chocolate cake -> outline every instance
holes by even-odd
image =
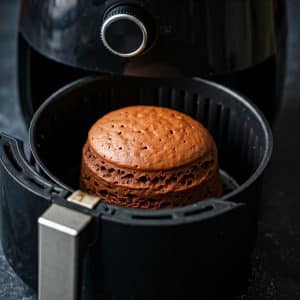
[[[187,115],[171,109],[151,106],[132,106],[113,111],[100,118],[90,129],[86,143],[83,148],[81,175],[81,189],[89,193],[98,195],[107,203],[126,207],[155,209],[175,207],[194,203],[209,197],[217,197],[221,195],[222,189],[219,174],[217,151],[213,138],[202,124]]]

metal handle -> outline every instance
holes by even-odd
[[[39,227],[39,281],[38,300],[52,300],[56,299],[65,300],[76,300],[80,299],[81,293],[81,262],[85,249],[90,231],[92,217],[82,213],[54,204],[38,219]]]

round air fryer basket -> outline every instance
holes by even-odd
[[[208,199],[195,204],[171,209],[152,210],[132,209],[107,205],[100,203],[96,220],[96,242],[89,247],[83,266],[83,293],[87,299],[211,299],[240,293],[248,284],[251,256],[254,245],[257,222],[257,208],[260,196],[262,174],[270,158],[272,150],[272,138],[270,129],[265,119],[252,103],[233,91],[214,83],[199,79],[192,80],[174,79],[149,79],[125,77],[89,77],[78,80],[64,87],[49,98],[37,111],[30,125],[30,145],[40,174],[68,194],[79,188],[80,171],[82,146],[85,142],[89,128],[96,120],[106,113],[117,108],[137,104],[171,107],[188,114],[202,122],[212,134],[218,147],[220,164],[226,182],[232,182],[231,177],[237,184],[229,184],[233,188],[218,199]],[[11,234],[11,228],[20,228],[19,224],[28,224],[36,230],[37,218],[45,208],[57,200],[39,200],[44,206],[37,211],[37,196],[28,198],[17,220],[11,217],[24,201],[21,192],[11,200],[8,196],[1,206],[5,236],[4,249],[21,278],[32,286],[36,286],[36,273],[37,259],[36,254],[37,240],[33,234]],[[5,148],[7,138],[3,137],[1,143]],[[25,239],[28,247],[20,247]],[[59,204],[64,206],[68,202],[60,200]],[[30,187],[30,191],[36,194],[36,190]],[[15,188],[16,184],[10,183]]]
[[[81,156],[82,147],[87,137],[87,133],[92,124],[103,115],[118,108],[133,105],[154,105],[172,108],[185,113],[202,122],[208,129],[215,139],[218,149],[221,169],[227,173],[222,177],[232,178],[240,185],[235,190],[228,194],[224,195],[223,200],[232,199],[238,194],[252,185],[259,177],[268,163],[272,150],[272,140],[271,131],[264,117],[253,104],[235,92],[220,85],[200,79],[190,80],[174,79],[170,80],[115,77],[92,77],[79,80],[63,88],[47,100],[39,109],[32,120],[30,130],[30,140],[32,152],[39,165],[46,174],[61,186],[70,191],[78,188]],[[255,198],[250,201],[255,202]]]

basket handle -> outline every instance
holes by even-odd
[[[77,300],[81,298],[82,272],[82,261],[91,237],[92,217],[84,213],[55,204],[54,204],[38,219],[39,233],[39,279],[38,300],[45,300],[55,299],[68,300]]]

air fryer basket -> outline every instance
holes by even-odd
[[[137,104],[166,106],[182,111],[203,122],[214,136],[218,147],[221,168],[237,182],[238,186],[218,199],[208,199],[195,204],[173,209],[164,209],[155,211],[131,209],[100,204],[97,220],[97,242],[90,247],[84,263],[83,294],[88,299],[211,299],[218,296],[226,297],[238,294],[246,287],[256,230],[257,206],[259,202],[261,176],[270,158],[272,147],[271,132],[265,119],[250,102],[229,89],[205,80],[153,79],[114,77],[91,77],[81,79],[63,88],[50,97],[35,114],[30,127],[30,141],[32,153],[37,163],[31,167],[39,170],[40,176],[36,189],[31,185],[38,180],[36,171],[29,172],[27,162],[22,168],[22,153],[13,139],[6,136],[0,137],[1,163],[1,177],[10,184],[11,189],[6,189],[1,201],[2,224],[4,235],[4,250],[14,268],[25,282],[36,287],[36,270],[30,266],[29,261],[36,267],[36,238],[28,233],[24,236],[15,230],[20,222],[35,224],[37,216],[59,196],[63,198],[78,188],[82,145],[86,140],[88,129],[102,115],[116,108]],[[11,198],[10,193],[19,186],[35,195],[26,199],[32,210],[19,214],[17,221],[12,217],[20,202],[24,203],[21,192]],[[29,246],[24,250],[19,247],[25,239]],[[37,203],[37,194],[41,199],[43,210]],[[58,203],[63,206],[67,203],[62,199]],[[48,185],[41,193],[45,180]],[[21,176],[23,168],[27,174]],[[23,265],[18,265],[21,259]]]
[[[155,105],[173,108],[186,113],[202,122],[209,130],[215,139],[218,149],[221,169],[227,173],[237,181],[239,185],[250,185],[254,174],[259,172],[264,168],[270,153],[266,151],[271,147],[270,131],[263,117],[250,103],[234,92],[218,85],[204,80],[166,80],[114,77],[105,78],[90,78],[82,79],[59,91],[43,104],[33,118],[30,129],[30,142],[34,157],[43,170],[58,184],[71,191],[78,188],[81,154],[82,147],[87,137],[87,133],[92,124],[100,117],[110,111],[122,107],[133,105]]]

